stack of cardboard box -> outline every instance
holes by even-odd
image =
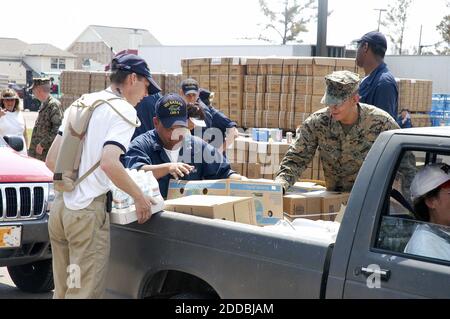
[[[350,194],[349,193],[333,192],[323,191],[318,191],[299,193],[288,193],[283,198],[283,209],[288,219],[292,220],[296,218],[305,218],[313,220],[317,220],[334,221],[341,209],[341,205],[346,205]]]
[[[223,57],[215,58],[183,59],[182,64],[183,74],[196,79],[202,87],[205,87],[216,93],[214,105],[218,108],[241,126],[247,128],[257,127],[280,128],[293,131],[312,113],[322,108],[320,102],[325,90],[324,76],[336,70],[347,70],[362,73],[362,70],[357,67],[353,59],[298,57],[291,57],[287,58],[277,57],[264,58],[260,57],[236,57],[232,58]],[[209,77],[204,73],[209,72]]]
[[[271,225],[276,223],[283,215],[283,207],[282,190],[281,185],[269,180],[257,180],[239,181],[231,179],[227,180],[180,181],[170,180],[167,199],[174,199],[194,195],[201,195],[249,197],[253,199],[255,210],[254,221],[259,225]],[[194,206],[202,202],[189,200],[188,204]]]
[[[184,59],[181,62],[183,73],[185,77],[193,78],[198,81],[201,88],[207,89],[215,93],[214,100],[214,106],[234,121],[241,125],[242,121],[242,112],[243,98],[242,94],[244,89],[244,77],[246,73],[246,66],[241,64],[241,58],[237,57],[221,57],[217,58],[206,58]]]
[[[431,121],[428,113],[431,111],[432,101],[432,81],[428,80],[408,79],[398,78],[400,79],[396,79],[399,87],[399,103],[398,112],[400,113],[402,109],[409,109],[411,116],[411,122],[414,127],[426,127],[431,126]]]
[[[284,139],[282,142],[258,142],[246,137],[238,137],[233,144],[226,152],[227,158],[231,164],[231,168],[238,173],[252,179],[264,178],[273,180],[275,177],[281,162],[290,146]],[[300,178],[301,179],[324,180],[324,175],[319,158],[318,151]]]

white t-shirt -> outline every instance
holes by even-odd
[[[25,121],[22,112],[6,112],[6,114],[0,118],[0,136],[2,137],[8,135],[18,136],[22,138],[24,142],[24,148],[21,153],[26,155],[27,153],[25,141],[23,136],[25,128]]]
[[[80,177],[99,161],[105,145],[111,144],[120,147],[125,153],[129,146],[131,138],[134,132],[135,128],[128,123],[123,119],[106,103],[97,107],[92,115],[84,142],[79,171]],[[91,204],[94,198],[106,193],[111,188],[111,182],[102,169],[99,167],[85,179],[71,192],[64,192],[63,196],[66,207],[72,210],[79,210],[85,208]],[[125,117],[132,122],[136,122],[137,115],[134,107],[125,100],[114,100],[109,102]],[[85,96],[86,103],[93,102],[100,99],[108,99],[118,97],[109,89],[103,91],[90,94]],[[59,132],[64,132],[67,116],[64,116]]]
[[[173,163],[177,163],[178,161],[179,156],[180,148],[175,150],[169,150],[165,148],[164,149],[164,150],[169,158],[172,164]]]
[[[404,251],[407,253],[427,257],[450,261],[450,242],[446,239],[440,236],[434,231],[431,230],[430,226],[426,224],[422,224],[417,227],[410,239]],[[450,234],[447,234],[448,238],[450,238]],[[444,232],[443,235],[447,235]]]

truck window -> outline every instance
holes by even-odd
[[[435,202],[428,202],[434,209],[426,205],[426,214],[420,213],[425,210],[421,205],[425,205],[425,196],[417,196],[413,198],[411,191],[411,184],[420,171],[427,165],[433,164],[441,169],[445,180],[446,165],[450,165],[450,155],[423,151],[410,150],[403,153],[398,163],[396,173],[392,181],[390,194],[388,193],[379,223],[374,248],[381,250],[389,254],[402,256],[413,259],[425,260],[430,262],[450,264],[450,217],[450,186],[437,187],[437,193],[433,194]],[[429,215],[439,214],[446,217],[446,221],[441,218],[436,219]],[[438,219],[441,223],[434,223]],[[434,210],[428,213],[430,209]],[[425,185],[423,181],[421,185]]]

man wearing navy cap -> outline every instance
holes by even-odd
[[[123,160],[125,166],[132,169],[151,171],[159,183],[161,195],[167,197],[169,181],[172,178],[186,180],[221,179],[231,178],[236,179],[243,178],[230,169],[230,165],[216,149],[196,136],[191,136],[188,127],[188,119],[187,104],[179,94],[167,94],[157,101],[156,108],[156,115],[153,120],[155,128],[139,136],[133,140],[127,153]]]
[[[111,182],[127,193],[134,199],[138,221],[141,225],[150,219],[153,199],[145,195],[135,182],[129,177],[120,161],[120,156],[126,152],[135,128],[132,124],[137,122],[135,105],[148,95],[160,91],[159,86],[153,81],[146,62],[137,55],[125,54],[113,58],[111,65],[111,85],[107,90],[83,95],[82,102],[87,106],[101,100],[109,101],[96,107],[89,122],[87,132],[84,137],[78,176],[88,175],[71,192],[59,192],[52,207],[48,224],[52,250],[54,284],[55,282],[54,298],[101,298],[105,290],[110,248],[110,235],[109,214],[111,199],[108,195]],[[45,164],[53,171],[55,167],[64,134],[73,134],[73,128],[65,115],[58,134],[50,148]],[[55,174],[54,179],[61,179],[63,174]],[[73,109],[69,106],[66,115]]]
[[[397,118],[398,106],[398,87],[394,77],[388,69],[384,62],[384,58],[387,47],[387,42],[385,36],[379,32],[373,31],[366,34],[360,39],[356,41],[358,45],[356,61],[358,66],[364,69],[366,76],[361,83],[359,91],[361,102],[366,104],[373,105],[389,113],[394,119]]]
[[[237,129],[237,123],[231,120],[209,103],[205,103],[206,97],[208,101],[211,94],[211,92],[201,88],[196,80],[192,78],[184,80],[181,84],[181,88],[180,93],[187,102],[190,103],[198,102],[203,109],[205,114],[206,129],[203,130],[203,138],[213,145],[222,152],[224,151],[227,144],[232,144],[239,133]],[[216,133],[213,129],[219,130]],[[215,139],[220,136],[220,140]]]

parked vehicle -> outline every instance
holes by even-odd
[[[408,206],[407,195],[401,192],[402,175],[400,162],[413,153],[414,172],[426,163],[439,162],[450,163],[450,129],[443,127],[437,128],[416,128],[386,132],[380,135],[370,151],[359,173],[348,203],[336,240],[311,238],[302,234],[278,233],[261,227],[170,212],[163,212],[153,217],[147,224],[113,225],[111,233],[112,247],[107,289],[108,297],[121,298],[361,298],[450,298],[450,261],[404,253],[404,249],[419,222],[413,218]]]
[[[52,271],[51,254],[47,224],[49,208],[54,198],[52,178],[52,174],[45,165],[45,163],[18,153],[24,146],[23,140],[19,137],[10,136],[0,140],[0,267],[6,266],[13,281],[18,288],[27,292],[37,293],[50,291],[54,289]]]

